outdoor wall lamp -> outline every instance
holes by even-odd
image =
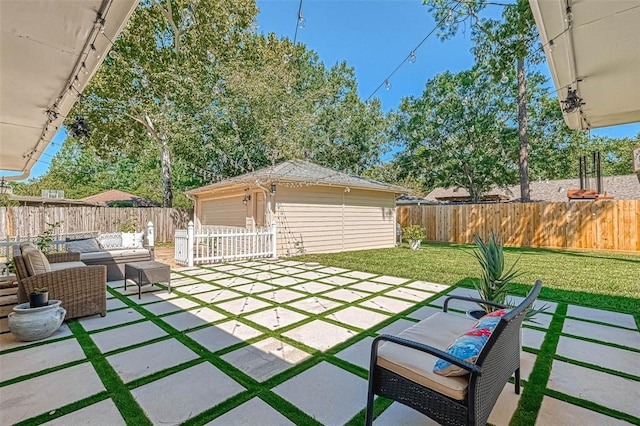
[[[0,181],[0,194],[7,194],[11,193],[11,188],[4,178],[3,176],[2,179]]]
[[[251,195],[248,195],[246,193],[242,201],[244,206],[247,206],[249,200],[250,201],[251,199]]]
[[[271,183],[270,187],[270,191],[272,195],[275,195],[276,191],[276,185],[275,183]]]

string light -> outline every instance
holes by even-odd
[[[388,79],[387,80],[386,79],[384,83],[385,87],[385,90],[389,91],[391,88],[391,84]]]
[[[416,56],[414,51],[412,50],[410,53],[409,58],[409,62],[412,63],[412,64],[416,62]]]
[[[302,0],[300,0],[297,14],[296,25],[294,34],[293,45],[295,46],[297,39],[298,30],[304,28],[306,25],[306,20],[304,20],[304,18],[302,14]]]
[[[306,26],[306,20],[303,15],[302,12],[299,12],[298,15],[297,27],[300,29],[304,29]]]
[[[507,73],[503,73],[500,81],[502,82],[500,83],[506,84],[509,80],[506,74]]]

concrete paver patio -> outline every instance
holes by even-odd
[[[12,424],[30,419],[33,424],[80,424],[101,418],[103,424],[125,424],[122,413],[136,413],[154,424],[200,424],[223,425],[246,424],[281,425],[318,423],[339,426],[362,414],[365,407],[370,344],[377,333],[395,334],[439,310],[449,286],[293,261],[255,261],[179,269],[172,270],[172,294],[157,286],[145,286],[142,299],[137,299],[137,285],[125,292],[121,282],[109,283],[109,311],[105,319],[97,316],[70,322],[48,339],[37,342],[16,342],[0,317],[0,353],[0,424]],[[637,400],[640,396],[640,333],[632,315],[550,302],[551,309],[539,316],[539,323],[527,323],[523,330],[522,378],[525,396],[529,378],[542,368],[536,364],[540,350],[553,350],[551,367],[536,425],[626,424],[614,415],[619,412],[640,424]],[[375,425],[405,425],[434,424],[419,413],[393,402],[377,418]],[[508,425],[522,396],[513,393],[513,384],[508,383],[489,420],[493,425]],[[0,294],[0,305],[9,306],[15,296]],[[457,288],[452,293],[473,296],[473,290]],[[467,309],[469,303],[452,303],[452,309]],[[547,336],[552,326],[561,333],[560,338]]]

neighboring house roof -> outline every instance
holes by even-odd
[[[344,186],[346,187],[375,190],[398,193],[406,193],[407,189],[351,174],[340,172],[303,160],[291,160],[279,164],[218,182],[210,185],[186,191],[190,196],[216,189],[234,185],[251,185],[268,183],[289,182],[307,183],[319,185]]]
[[[15,201],[21,204],[26,205],[40,205],[44,204],[51,205],[68,205],[91,206],[104,206],[103,203],[87,201],[83,200],[60,198],[54,198],[31,196],[23,196],[19,195],[7,194],[9,200]]]
[[[568,201],[567,190],[580,188],[580,182],[577,177],[572,179],[533,181],[530,183],[531,201],[559,202]],[[616,199],[640,199],[640,182],[636,173],[631,175],[611,176],[607,176],[603,177],[603,189],[606,194]],[[425,199],[433,201],[464,201],[469,199],[469,194],[467,190],[463,188],[436,188],[427,195]],[[520,199],[520,189],[519,185],[513,185],[506,188],[495,188],[483,195],[490,196],[502,196],[507,197],[511,201]],[[595,183],[591,182],[591,187],[595,187]]]
[[[400,206],[401,205],[424,205],[437,204],[437,202],[432,200],[427,200],[427,199],[406,194],[402,194],[396,198],[396,205]]]
[[[131,202],[134,206],[141,207],[155,207],[159,205],[158,203],[123,191],[113,189],[80,199],[89,202],[105,204],[108,205],[115,202]]]

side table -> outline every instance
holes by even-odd
[[[147,284],[153,285],[155,283],[166,282],[168,287],[168,291],[171,292],[170,273],[170,266],[156,261],[144,261],[142,262],[125,263],[125,275],[124,279],[125,283],[125,291],[127,286],[127,280],[130,279],[138,285],[138,292],[139,300],[141,297],[141,289],[142,285]]]

